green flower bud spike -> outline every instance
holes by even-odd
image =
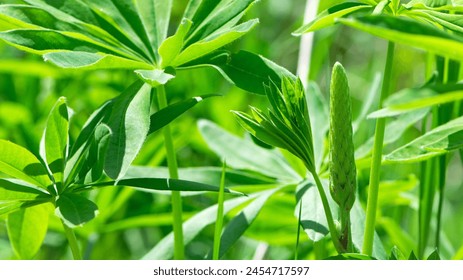
[[[354,154],[354,147],[352,137],[352,115],[351,102],[347,77],[343,66],[337,62],[333,68],[330,89],[330,131],[329,135],[330,145],[330,192],[334,201],[338,204],[340,221],[341,225],[339,235],[339,241],[343,248],[347,252],[353,252],[353,247],[351,238],[350,211],[354,205],[356,190],[356,168]]]

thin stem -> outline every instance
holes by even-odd
[[[298,260],[298,252],[300,240],[300,230],[302,226],[301,224],[301,220],[302,208],[303,200],[300,200],[299,211],[298,215],[297,232],[296,242],[295,255],[294,259],[297,260]]]
[[[226,164],[224,161],[222,168],[222,172],[219,192],[218,197],[218,204],[217,217],[215,227],[214,239],[213,256],[213,260],[219,260],[220,246],[221,240],[221,236],[223,224],[224,201],[225,176],[226,172],[225,170],[226,168]]]
[[[179,191],[172,191],[171,195],[173,220],[174,244],[174,258],[178,260],[184,259],[184,249],[183,234],[182,203],[182,199]],[[178,179],[178,168],[174,145],[170,128],[169,124],[163,128],[164,143],[166,151],[169,174],[170,178],[174,179]],[[160,86],[157,88],[158,94],[158,100],[160,109],[166,108],[168,104],[164,86]]]
[[[370,174],[370,182],[367,205],[366,216],[366,221],[362,253],[372,256],[375,227],[376,213],[377,212],[380,174],[385,127],[385,118],[379,118],[376,122],[375,135]],[[380,109],[384,100],[388,95],[390,91],[390,87],[395,44],[389,41],[386,62],[379,105]]]
[[[74,231],[69,227],[62,221],[61,220],[64,229],[65,235],[68,241],[74,260],[82,260],[82,257],[77,241]]]
[[[423,258],[429,237],[430,222],[432,213],[432,206],[434,198],[434,186],[435,181],[433,176],[435,172],[436,163],[435,159],[430,159],[426,164],[425,175],[425,179],[424,183],[421,188],[419,209],[420,217],[419,239],[418,256],[421,260]]]
[[[336,249],[339,253],[343,253],[345,252],[339,240],[338,234],[334,221],[333,217],[328,201],[327,197],[322,184],[316,172],[312,173],[314,180],[315,178],[316,185],[322,201],[322,203],[327,221],[329,230],[331,234],[332,240]]]

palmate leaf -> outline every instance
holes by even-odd
[[[80,0],[55,1],[51,0],[27,0],[25,5],[0,5],[0,38],[21,49],[43,55],[46,60],[60,67],[91,70],[96,69],[121,68],[137,70],[143,80],[155,85],[166,83],[166,79],[152,72],[143,72],[147,70],[162,70],[169,67],[177,67],[203,56],[236,40],[251,30],[258,20],[251,20],[241,24],[239,22],[246,12],[257,0],[225,0],[221,1],[191,0],[176,33],[167,39],[167,33],[173,0],[158,1],[142,0],[104,0],[100,1]]]

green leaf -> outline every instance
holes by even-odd
[[[394,42],[411,46],[429,51],[435,54],[458,60],[463,60],[463,39],[454,35],[447,33],[429,25],[403,17],[383,15],[365,16],[348,19],[341,18],[337,20],[344,24],[369,33],[375,36]]]
[[[66,100],[64,97],[60,97],[50,112],[41,142],[41,155],[48,165],[49,169],[53,175],[54,181],[57,186],[58,190],[62,190],[63,186],[63,175],[67,158],[69,137],[68,135],[69,127],[69,115],[68,108],[66,104]]]
[[[211,97],[220,96],[216,94],[211,94],[209,95],[197,96],[192,98],[175,103],[168,106],[151,115],[150,120],[150,128],[148,134],[154,133],[156,131],[162,128],[199,103],[206,99]]]
[[[6,202],[0,202],[0,217],[3,218],[2,216],[5,215],[16,212],[17,211],[21,209],[24,209],[24,207],[26,203],[25,202],[17,201],[10,201]]]
[[[38,252],[43,242],[48,228],[49,207],[48,203],[26,208],[10,214],[8,215],[7,222],[8,235],[12,246],[17,256],[22,259],[32,259]]]
[[[446,5],[450,5],[452,4],[452,0],[413,0],[406,4],[409,5],[422,4],[428,7],[438,7]]]
[[[80,169],[79,176],[80,182],[82,179],[85,184],[98,181],[103,175],[103,171],[106,154],[110,138],[112,134],[110,128],[104,124],[100,124],[95,130],[94,137],[91,141],[87,154],[82,167]]]
[[[384,103],[384,108],[370,114],[367,118],[377,118],[394,116],[417,109],[439,105],[451,102],[458,101],[463,99],[463,85],[459,84],[448,85],[437,87],[425,87],[417,89],[404,89],[386,99]]]
[[[77,39],[59,32],[51,30],[20,29],[19,29],[13,30],[4,32],[0,32],[0,38],[3,39],[10,44],[23,50],[38,54],[45,54],[52,51],[57,50],[82,51],[95,53],[100,52],[112,54],[112,52],[91,42],[87,38],[83,39]]]
[[[111,130],[112,134],[107,152],[111,156],[106,157],[104,170],[108,176],[114,179],[121,179],[140,150],[148,133],[150,124],[150,86],[139,81],[136,81],[117,98],[114,102],[111,115],[107,123]]]
[[[109,117],[114,101],[110,100],[111,101],[106,102],[97,109],[92,114],[84,125],[82,129],[74,143],[72,147],[67,161],[65,170],[64,175],[66,179],[66,187],[75,180],[85,161],[90,146],[94,138],[95,130],[101,123],[104,119]]]
[[[84,224],[95,218],[98,213],[98,207],[93,202],[86,198],[82,196],[77,194],[67,193],[63,193],[58,196],[55,205],[56,205],[55,214],[69,227],[73,228]]]
[[[172,7],[173,0],[156,1],[150,0],[137,0],[135,3],[139,15],[143,24],[145,30],[149,39],[151,47],[155,50],[161,47],[162,42],[166,39],[169,25],[169,21]],[[160,61],[160,58],[157,58],[156,61]]]
[[[0,139],[0,171],[11,176],[40,187],[46,190],[53,184],[48,176],[48,172],[39,160],[30,152],[24,148],[11,142]]]
[[[437,249],[431,253],[428,257],[427,260],[441,260],[438,250]]]
[[[254,93],[263,95],[266,94],[264,84],[268,84],[271,80],[277,85],[281,85],[281,81],[283,77],[292,77],[295,81],[296,77],[286,69],[267,59],[262,56],[246,51],[241,51],[230,55],[228,59],[210,59],[194,61],[192,65],[197,66],[209,66],[214,68],[220,72],[229,82],[244,90]],[[190,67],[188,64],[183,67]]]
[[[179,168],[179,179],[192,181],[209,185],[219,185],[221,177],[221,168],[215,167],[190,167],[188,168]],[[226,171],[227,175],[225,179],[225,186],[236,186],[259,185],[270,184],[275,184],[276,182],[274,179],[257,173],[243,171],[239,171],[230,169]],[[164,167],[131,166],[127,172],[123,179],[136,178],[167,178],[169,175],[168,168]]]
[[[186,47],[218,34],[224,33],[233,28],[257,0],[224,0],[220,1],[216,0],[191,0],[186,9],[183,17],[190,19],[193,23],[193,25],[189,32]]]
[[[241,37],[247,33],[258,23],[258,19],[253,19],[241,24],[234,27],[222,33],[211,36],[203,40],[193,44],[188,47],[179,54],[172,62],[172,67],[180,66],[198,58],[207,54],[236,40]]]
[[[299,208],[302,207],[301,211],[300,224],[310,239],[314,242],[320,241],[322,239],[329,233],[326,217],[320,196],[313,182],[305,181],[298,185],[296,194],[297,202],[295,209],[295,216],[299,217]],[[329,196],[328,201],[331,209],[336,209],[337,207],[333,200]],[[329,193],[329,189],[326,185],[326,182],[324,182],[325,191]]]
[[[296,182],[300,180],[299,175],[290,166],[278,152],[265,149],[260,147],[249,141],[244,140],[230,134],[213,123],[205,120],[200,120],[198,126],[200,131],[208,145],[216,154],[225,159],[228,165],[238,169],[246,169],[258,172],[273,178],[277,178],[279,181],[288,182]],[[253,155],[251,158],[249,155]]]
[[[217,205],[213,205],[203,210],[183,223],[184,244],[187,245],[206,227],[216,221]],[[147,260],[162,260],[171,259],[173,256],[173,247],[174,245],[173,232],[167,235],[152,248],[142,259]],[[224,202],[224,215],[228,213],[234,208],[255,198],[260,194],[255,194],[248,197],[240,197],[228,200]]]
[[[297,36],[307,33],[319,30],[335,24],[337,19],[351,14],[361,10],[371,9],[371,6],[359,3],[352,2],[348,2],[336,5],[318,14],[316,18],[312,21],[304,25],[292,33]]]
[[[192,23],[189,19],[184,18],[180,24],[175,34],[164,41],[159,48],[159,53],[161,57],[161,67],[165,67],[170,66],[172,62],[180,53],[184,43],[184,40],[187,34],[191,27]]]
[[[325,142],[324,140],[328,131],[329,125],[329,115],[328,110],[329,106],[327,102],[321,92],[317,84],[313,82],[309,82],[307,89],[307,104],[310,117],[313,139],[315,164],[318,168],[322,163],[324,151]]]
[[[453,120],[430,131],[407,144],[397,149],[385,156],[384,160],[387,162],[398,162],[409,163],[422,161],[439,155],[445,154],[452,150],[462,148],[463,146],[463,117],[458,118]]]
[[[429,112],[428,108],[424,109],[418,110],[402,114],[395,119],[387,122],[385,130],[385,134],[383,142],[383,145],[391,144],[395,142],[401,138],[409,127],[424,119]],[[371,152],[373,148],[374,142],[374,135],[363,144],[355,150],[355,155],[357,159],[359,159],[368,156]]]
[[[347,253],[343,254],[326,258],[326,260],[377,260],[377,259],[370,256],[357,253]]]
[[[399,251],[404,252],[412,252],[416,245],[416,241],[414,238],[392,219],[384,217],[381,217],[378,221],[378,225],[386,232],[392,243],[396,245]]]
[[[164,178],[151,178],[136,178],[122,179],[117,182],[107,182],[92,184],[92,186],[109,186],[113,185],[126,186],[134,187],[140,190],[147,191],[157,190],[158,191],[186,191],[191,192],[206,191],[219,192],[219,187],[211,185],[190,181],[176,179]],[[225,192],[228,193],[240,194],[229,189],[225,189]]]
[[[62,68],[68,68],[82,70],[114,69],[148,69],[153,66],[143,62],[139,62],[134,60],[125,58],[110,54],[95,53],[80,51],[58,51],[54,52],[50,52],[43,55],[44,60]]]
[[[221,236],[220,245],[219,258],[223,257],[224,255],[235,243],[244,233],[247,230],[257,217],[267,200],[281,188],[276,188],[263,193],[260,195],[248,205],[228,223],[223,232]]]
[[[418,186],[419,182],[415,175],[411,175],[407,178],[402,180],[384,180],[380,182],[379,189],[379,207],[396,206],[404,205],[405,206],[410,206],[416,199],[411,195],[406,192],[413,190],[413,189]]]
[[[165,84],[172,79],[176,77],[175,76],[165,72],[164,70],[154,69],[152,70],[136,70],[135,73],[146,83],[152,86],[153,87],[157,87]]]
[[[23,181],[14,179],[0,179],[0,203],[4,202],[21,201],[32,201],[44,199],[49,199],[52,197],[47,193],[41,189],[35,186]]]

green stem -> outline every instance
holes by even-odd
[[[174,258],[178,260],[184,259],[184,249],[183,234],[182,203],[182,199],[179,191],[172,191],[171,195],[173,220],[174,244]],[[169,124],[163,128],[164,143],[166,151],[169,174],[170,178],[174,179],[178,179],[178,168],[174,145],[170,128]],[[164,86],[160,86],[157,88],[158,94],[159,109],[162,109],[168,106],[166,94]]]
[[[69,245],[71,249],[74,260],[82,260],[82,257],[77,241],[74,231],[69,227],[62,221],[61,220],[64,229],[65,235],[68,241]]]
[[[316,173],[317,172],[312,172],[312,174],[315,180],[317,188],[321,198],[324,210],[332,240],[336,249],[339,253],[345,253],[345,251],[339,240],[337,231],[332,214],[328,201],[327,197],[322,184],[319,177]]]
[[[370,182],[367,205],[366,216],[366,221],[362,253],[372,256],[375,227],[376,213],[377,212],[381,162],[385,128],[385,118],[379,118],[376,122],[375,135],[370,174]],[[395,44],[389,41],[386,62],[379,105],[380,109],[384,100],[388,95],[390,91],[390,87]]]
[[[351,253],[353,252],[353,248],[351,232],[350,211],[348,211],[340,209],[339,213],[340,215],[341,230],[340,231],[340,242],[342,245],[344,249],[345,247],[346,252]]]
[[[294,259],[297,260],[298,260],[298,254],[300,239],[300,230],[302,226],[301,224],[302,206],[303,202],[304,201],[300,200],[298,216],[297,230],[296,245],[295,251],[295,255]]]
[[[213,260],[219,260],[220,246],[221,240],[221,236],[223,224],[224,202],[224,195],[226,167],[226,163],[224,161],[222,168],[222,172],[219,192],[218,197],[218,204],[217,217],[215,227],[214,239],[213,256]]]
[[[426,164],[425,174],[426,174],[424,183],[421,188],[419,209],[420,217],[419,239],[418,256],[421,260],[423,258],[429,237],[430,222],[432,213],[432,206],[434,198],[434,192],[435,194],[434,185],[435,181],[433,176],[435,172],[436,163],[435,159],[430,159]]]

